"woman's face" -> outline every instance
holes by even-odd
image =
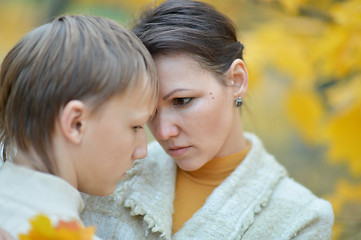
[[[153,118],[148,121],[148,126],[158,142],[161,144],[164,149],[176,162],[181,169],[188,171],[193,171],[198,169],[214,157],[223,156],[239,150],[240,138],[244,138],[234,129],[238,129],[239,111],[234,106],[234,92],[232,87],[228,87],[220,83],[214,74],[202,68],[199,63],[189,56],[183,55],[161,55],[154,58],[160,83],[160,93],[156,112]]]

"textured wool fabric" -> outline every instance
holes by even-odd
[[[98,224],[98,236],[104,239],[150,239],[199,240],[203,239],[226,240],[243,240],[266,239],[270,240],[295,239],[330,239],[334,217],[331,205],[327,201],[317,198],[310,191],[287,176],[287,172],[264,148],[260,140],[253,134],[245,133],[245,137],[251,145],[249,152],[242,162],[231,175],[224,180],[210,195],[203,206],[186,222],[182,228],[173,235],[171,234],[176,168],[174,161],[163,151],[159,144],[155,142],[150,144],[148,158],[137,161],[125,180],[121,182],[114,194],[108,197],[97,197],[84,195],[85,209],[82,215],[85,224]]]
[[[20,166],[8,161],[0,168],[0,226],[16,238],[19,233],[27,233],[29,229],[29,219],[39,214],[45,214],[52,220],[54,224],[60,219],[65,221],[76,220],[80,221],[79,213],[84,207],[83,201],[78,190],[62,179],[53,175],[39,172],[25,167]]]

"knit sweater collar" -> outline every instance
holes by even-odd
[[[160,239],[171,239],[171,234],[173,207],[174,190],[176,175],[176,165],[172,158],[168,155],[165,152],[157,142],[154,142],[147,146],[149,153],[147,158],[143,160],[137,160],[134,166],[127,174],[127,178],[119,189],[124,195],[124,206],[131,209],[131,215],[141,215],[151,232],[159,232],[160,236]]]
[[[245,138],[251,143],[251,148],[243,161],[230,176],[226,178],[224,182],[213,191],[202,208],[197,211],[193,216],[177,233],[173,235],[173,239],[200,239],[204,236],[212,236],[216,239],[231,239],[233,235],[241,236],[253,222],[255,214],[267,205],[271,194],[278,181],[287,175],[286,170],[280,165],[276,161],[273,157],[266,152],[258,138],[254,135],[249,133],[245,133]],[[152,143],[149,147],[149,154],[147,158],[144,162],[138,162],[133,169],[129,172],[124,203],[125,207],[130,207],[132,215],[141,215],[151,231],[155,232],[159,232],[163,239],[170,239],[171,235],[171,229],[176,171],[176,167],[174,161],[163,151],[158,143]],[[239,199],[242,199],[242,204],[239,204]],[[154,171],[158,173],[155,177]]]

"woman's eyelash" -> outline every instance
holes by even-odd
[[[184,98],[175,98],[171,101],[173,101],[173,105],[184,106],[191,102],[194,99],[190,97],[186,97]]]

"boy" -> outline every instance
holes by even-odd
[[[59,220],[80,220],[79,213],[84,206],[79,191],[94,195],[109,195],[114,191],[118,182],[125,176],[125,172],[131,168],[135,159],[144,158],[147,154],[145,133],[143,127],[153,112],[157,101],[158,87],[154,64],[150,55],[136,36],[118,24],[106,18],[87,16],[62,16],[49,23],[35,29],[23,37],[6,56],[1,66],[0,77],[0,139],[4,146],[3,153],[4,165],[0,170],[0,225],[14,237],[29,230],[29,219],[40,213],[46,214],[55,223]]]

